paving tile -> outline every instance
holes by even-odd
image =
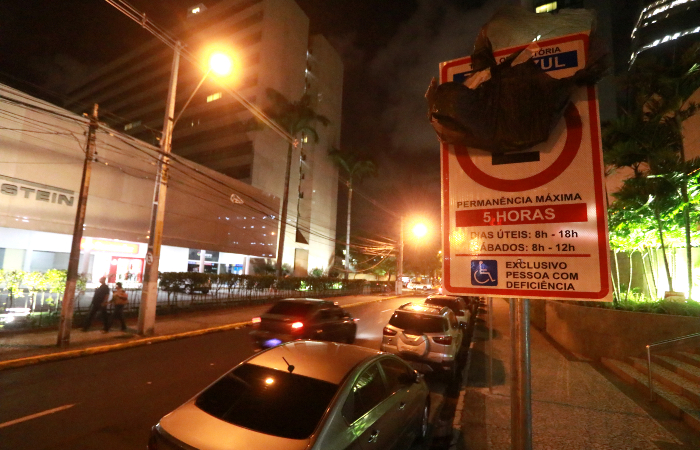
[[[680,421],[672,417],[656,405],[649,405],[643,395],[631,389],[621,389],[612,380],[614,376],[597,363],[581,359],[564,351],[539,331],[531,327],[532,449],[541,450],[669,450],[700,450],[700,436]],[[464,450],[510,450],[510,389],[509,385],[510,363],[509,309],[506,300],[494,299],[494,326],[498,338],[493,340],[494,357],[502,363],[506,374],[504,383],[493,387],[493,394],[485,387],[466,387],[461,432]],[[475,342],[475,350],[487,352],[487,341]]]

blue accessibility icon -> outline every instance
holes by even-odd
[[[498,267],[496,260],[471,260],[471,284],[474,286],[498,286]]]

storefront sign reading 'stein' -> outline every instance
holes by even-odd
[[[0,174],[0,180],[4,181],[0,185],[0,195],[15,196],[19,198],[24,199],[64,205],[69,207],[73,206],[75,195],[74,191],[52,186],[6,176]]]

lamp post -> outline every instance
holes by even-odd
[[[395,292],[398,295],[402,294],[403,282],[402,283],[403,271],[404,243],[404,231],[405,221],[404,223],[405,216],[400,216],[400,235],[398,249],[399,253],[398,260],[398,271]],[[421,222],[416,222],[412,228],[413,236],[419,239],[425,237],[428,232],[427,226]]]
[[[395,291],[397,295],[401,295],[402,293],[403,284],[402,280],[403,274],[403,260],[404,238],[404,218],[405,217],[401,216],[400,221],[400,233],[399,246],[398,269]]]
[[[150,224],[148,248],[146,256],[143,284],[137,331],[141,335],[154,335],[155,316],[158,290],[158,271],[163,229],[168,179],[169,161],[172,145],[172,134],[175,125],[190,102],[205,80],[212,71],[220,75],[224,75],[231,71],[231,61],[221,54],[217,53],[212,56],[208,69],[178,115],[174,119],[175,107],[176,87],[178,75],[180,54],[183,46],[179,41],[175,47],[168,92],[162,136],[160,144],[161,150],[159,157],[158,168],[155,185]]]

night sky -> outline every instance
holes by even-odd
[[[423,248],[433,256],[439,247],[440,221],[440,170],[438,142],[427,120],[424,94],[432,77],[438,75],[438,63],[470,54],[479,29],[501,5],[520,2],[510,0],[296,0],[310,18],[312,32],[325,35],[342,56],[345,66],[342,136],[342,146],[353,151],[374,156],[381,176],[363,182],[356,189],[385,208],[408,215],[422,215],[432,223],[433,239]],[[41,90],[41,96],[57,103],[71,80],[82,76],[100,64],[110,61],[149,37],[148,33],[107,3],[99,0],[3,0],[0,5],[0,81],[36,95]],[[385,237],[395,239],[398,233],[398,221],[358,194],[353,204],[353,232],[376,238]],[[131,4],[166,30],[183,18],[187,7],[196,4],[199,0],[130,0]],[[341,194],[338,205],[338,230],[345,230],[345,197]],[[409,244],[406,251],[419,249]]]

